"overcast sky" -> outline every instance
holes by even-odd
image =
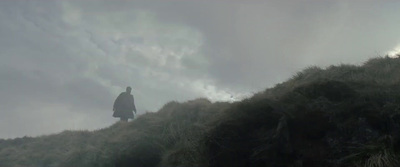
[[[57,133],[66,130],[93,130],[109,126],[118,120],[112,116],[112,105],[114,100],[127,86],[131,86],[139,113],[156,111],[166,103],[173,100],[182,102],[199,97],[206,97],[213,101],[234,101],[273,86],[289,78],[298,71],[308,66],[315,65],[324,67],[342,63],[361,64],[369,58],[383,55],[400,48],[400,2],[392,1],[335,1],[329,0],[301,1],[201,0],[144,0],[140,1],[94,0],[1,0],[0,5],[0,138],[9,138]]]

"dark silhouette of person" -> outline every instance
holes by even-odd
[[[126,90],[126,92],[122,92],[116,99],[114,103],[113,108],[114,114],[113,112],[113,117],[119,117],[121,121],[127,122],[129,118],[131,119],[135,118],[132,111],[134,111],[136,115],[136,108],[134,102],[134,98],[132,94],[131,93],[131,87],[127,87]]]

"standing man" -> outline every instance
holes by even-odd
[[[122,92],[117,98],[114,103],[113,108],[114,114],[113,112],[113,117],[119,117],[121,121],[127,122],[129,118],[131,119],[135,118],[132,111],[134,111],[136,115],[136,107],[135,107],[133,95],[131,93],[131,87],[127,87],[126,90],[126,92]]]

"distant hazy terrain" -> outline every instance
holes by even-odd
[[[371,167],[400,167],[400,58],[372,58],[361,66],[347,65],[330,66],[325,69],[310,67],[298,73],[286,81],[240,102],[232,103],[212,103],[205,99],[198,99],[184,103],[172,102],[165,104],[161,110],[155,113],[147,113],[128,123],[118,123],[107,128],[95,131],[67,131],[57,134],[33,138],[27,137],[8,140],[0,140],[0,167],[7,167],[132,167],[204,166],[215,167],[225,166],[320,167],[364,166]]]

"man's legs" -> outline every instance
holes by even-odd
[[[124,117],[122,117],[121,116],[120,121],[127,122],[128,122],[128,118]]]

